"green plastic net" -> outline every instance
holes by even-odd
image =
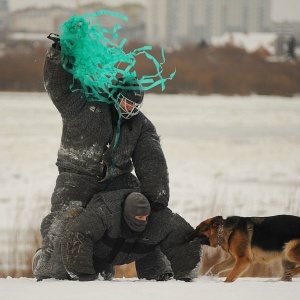
[[[162,76],[163,69],[162,66],[165,62],[164,50],[162,47],[162,62],[158,62],[156,58],[148,52],[153,48],[150,46],[144,46],[127,53],[123,49],[128,39],[119,39],[118,31],[121,27],[117,23],[111,31],[101,26],[100,17],[104,15],[118,18],[125,21],[129,20],[126,16],[113,12],[104,10],[90,14],[86,14],[82,16],[74,15],[66,22],[59,27],[60,38],[62,57],[62,64],[65,69],[74,75],[74,79],[80,80],[82,87],[82,91],[88,100],[96,100],[108,102],[115,101],[114,96],[115,90],[122,89],[122,85],[118,84],[118,78],[122,77],[126,80],[132,78],[136,78],[140,86],[126,86],[126,89],[133,89],[148,90],[160,85],[163,91],[165,88],[165,82],[173,78],[176,71],[166,78]],[[134,68],[136,64],[136,59],[138,55],[143,55],[153,63],[157,72],[153,75],[145,75],[138,79]]]

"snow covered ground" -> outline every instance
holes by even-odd
[[[213,95],[204,97],[180,95],[158,95],[148,94],[142,110],[156,125],[169,166],[171,191],[170,207],[184,217],[194,226],[204,219],[216,215],[255,215],[260,216],[276,214],[300,214],[300,97],[288,98],[255,96],[247,97],[228,97]],[[56,155],[60,140],[61,126],[60,117],[45,93],[0,93],[0,118],[1,122],[0,137],[1,154],[0,159],[1,170],[0,175],[0,271],[8,267],[7,256],[18,244],[28,246],[31,237],[25,234],[27,228],[38,228],[42,218],[48,212],[50,199],[57,174],[55,165]],[[226,299],[281,299],[299,294],[300,278],[295,279],[293,283],[282,283],[274,279],[243,278],[232,284],[222,284],[220,279],[202,277],[191,284],[173,281],[161,283],[140,281],[136,282],[131,279],[116,279],[112,282],[94,282],[90,283],[64,282],[49,280],[39,283],[31,279],[0,279],[0,299],[52,299],[59,297],[66,299],[139,299],[199,299],[203,298],[218,299],[226,294]],[[21,233],[16,237],[15,232]]]
[[[110,282],[101,281],[91,282],[77,282],[49,280],[38,282],[32,279],[0,279],[1,300],[52,300],[56,299],[69,300],[93,300],[97,299],[104,300],[210,300],[264,300],[269,299],[273,300],[294,299],[298,298],[300,286],[300,278],[298,278],[291,283],[285,282],[279,282],[273,279],[247,278],[242,278],[233,283],[227,284],[223,283],[224,278],[212,279],[204,276],[191,283],[180,282],[173,280],[166,282],[159,282],[130,279],[115,279]]]

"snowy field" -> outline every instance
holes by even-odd
[[[171,191],[170,207],[184,217],[194,226],[204,219],[216,215],[227,215],[260,216],[279,214],[291,214],[300,215],[300,97],[288,98],[255,96],[247,97],[227,97],[214,95],[205,97],[178,95],[156,95],[148,94],[142,110],[156,125],[169,166]],[[28,228],[38,228],[42,218],[48,212],[50,199],[57,174],[55,163],[57,150],[60,142],[61,122],[59,115],[45,93],[0,93],[0,118],[1,122],[0,141],[1,152],[0,193],[0,271],[8,267],[8,262],[4,260],[16,245],[28,245],[31,237],[25,234]],[[60,297],[64,299],[144,299],[199,299],[203,298],[218,299],[226,294],[226,299],[281,299],[291,296],[297,297],[300,286],[300,278],[296,278],[293,283],[282,283],[274,279],[243,278],[232,284],[223,284],[221,279],[202,277],[191,284],[173,281],[161,283],[140,281],[136,282],[131,279],[116,279],[112,282],[99,282],[84,283],[49,280],[39,283],[32,279],[0,279],[0,299],[53,299]]]
[[[279,282],[273,279],[242,278],[233,283],[227,284],[223,283],[224,278],[211,279],[204,276],[191,283],[180,282],[173,280],[166,282],[158,282],[141,280],[137,281],[133,279],[115,279],[110,282],[101,281],[91,282],[81,282],[59,281],[49,279],[41,282],[37,282],[32,279],[0,279],[0,298],[4,300],[52,300],[56,299],[69,300],[93,300],[97,299],[102,300],[218,300],[222,299],[227,300],[271,300],[298,299],[300,287],[300,278],[294,279],[294,282]]]

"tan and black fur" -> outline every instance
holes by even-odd
[[[281,281],[291,281],[292,277],[300,273],[300,217],[288,215],[278,215],[267,217],[248,217],[232,216],[225,219],[220,216],[213,217],[204,221],[197,226],[191,238],[198,237],[202,238],[202,243],[214,247],[220,246],[225,251],[230,254],[228,258],[221,262],[215,265],[210,269],[209,274],[214,275],[227,270],[232,270],[224,282],[232,282],[242,275],[249,267],[253,263],[269,263],[274,260],[281,259],[284,271]]]

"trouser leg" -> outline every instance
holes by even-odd
[[[80,213],[81,208],[75,208],[73,212],[73,216],[66,215],[66,212],[61,212],[51,213],[50,219],[51,223],[44,234],[42,244],[40,255],[38,262],[36,262],[35,267],[33,271],[34,276],[39,280],[46,278],[66,279],[70,277],[69,276],[64,266],[61,254],[61,241],[66,227],[71,218],[77,213]],[[48,222],[47,216],[45,222]]]
[[[159,247],[158,246],[155,250],[146,256],[140,259],[135,262],[136,266],[136,269],[138,278],[143,278],[149,280],[156,279],[154,280],[160,281],[164,281],[169,279],[173,276],[173,272],[170,263],[165,255],[161,252]]]
[[[64,231],[70,219],[75,217],[77,208],[80,212],[82,206],[84,208],[96,191],[94,183],[89,183],[86,178],[86,176],[81,176],[77,174],[67,173],[60,173],[56,181],[56,185],[51,200],[51,212],[43,220],[41,226],[41,234],[43,239],[40,253],[38,261],[35,264],[33,271],[34,276],[38,279],[48,278],[51,277],[59,279],[65,279],[69,277],[65,269],[62,258],[60,246]],[[75,208],[71,210],[75,215],[68,215],[69,208]]]
[[[96,274],[96,270],[94,268],[93,258],[94,250],[94,243],[100,240],[104,233],[105,226],[99,212],[102,214],[102,209],[100,206],[99,210],[96,208],[92,210],[86,209],[82,209],[81,214],[72,221],[65,231],[64,237],[61,241],[61,250],[63,262],[66,269],[71,276],[80,276],[84,274]]]
[[[200,263],[201,253],[201,244],[200,239],[195,239],[191,241],[188,238],[194,230],[190,224],[177,214],[173,214],[168,208],[163,211],[158,213],[152,223],[155,228],[151,228],[156,232],[161,232],[164,236],[160,244],[161,250],[167,257],[171,264],[175,279],[189,281],[198,276],[198,271]]]
[[[173,249],[168,252],[168,256],[170,257],[171,265],[174,272],[174,278],[180,280],[189,281],[193,279],[198,277],[199,271],[200,262],[201,246],[198,240],[195,240],[188,243],[185,243],[181,245],[174,245]]]
[[[59,174],[57,178],[55,187],[51,199],[51,212],[59,211],[64,209],[69,206],[75,206],[86,207],[86,206],[94,195],[99,192],[97,182],[94,178],[72,173],[64,172]]]

